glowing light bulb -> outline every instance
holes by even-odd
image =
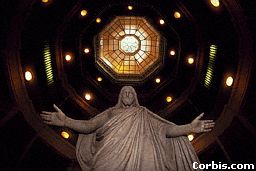
[[[86,54],[90,52],[89,48],[85,48],[84,50],[84,54],[85,52]]]
[[[220,5],[220,4],[219,0],[210,0],[211,4],[215,7],[219,7]]]
[[[48,0],[42,0],[43,3],[48,3],[50,1]]]
[[[166,99],[166,100],[168,103],[172,101],[172,97],[171,96],[167,96]]]
[[[156,78],[155,81],[156,83],[160,83],[161,81],[161,79],[160,78]]]
[[[89,101],[90,99],[91,101],[91,95],[88,93],[85,94],[85,99]]]
[[[194,137],[194,135],[192,134],[190,134],[186,137],[188,137],[189,141],[193,141]]]
[[[133,6],[129,5],[127,8],[130,10],[134,9],[133,8]]]
[[[71,61],[72,58],[71,55],[67,54],[65,57],[66,62],[67,61]]]
[[[97,80],[99,82],[103,81],[102,80],[102,77],[98,77]]]
[[[96,18],[96,23],[100,23],[101,22],[101,18]]]
[[[68,132],[64,131],[62,131],[61,134],[62,137],[66,139],[68,139],[70,136]]]
[[[175,50],[171,50],[170,53],[171,56],[174,56],[176,54]]]
[[[232,87],[233,81],[233,77],[229,76],[226,80],[226,85],[230,87],[231,85]]]
[[[193,64],[194,62],[194,58],[190,57],[187,59],[188,64]]]
[[[159,22],[161,25],[165,24],[165,21],[162,19],[160,19]]]
[[[181,16],[180,12],[176,11],[174,12],[174,16],[176,19],[180,19],[181,17]]]
[[[27,81],[31,81],[33,77],[31,72],[30,71],[26,71],[25,74],[25,78]]]
[[[87,14],[87,10],[81,10],[80,14],[82,15],[80,16],[86,16]]]

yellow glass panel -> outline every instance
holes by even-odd
[[[116,37],[118,33],[117,32],[113,32],[110,34],[114,37]]]
[[[139,28],[138,31],[139,34],[142,34],[146,31],[142,28]]]
[[[123,60],[125,56],[126,55],[122,53],[118,56],[120,60]]]
[[[130,66],[132,66],[136,65],[135,61],[130,61]]]

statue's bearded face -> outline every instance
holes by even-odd
[[[134,100],[134,94],[133,93],[130,89],[126,88],[128,89],[124,89],[122,95],[122,103],[126,106],[131,106],[133,104]]]

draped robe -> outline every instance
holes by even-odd
[[[76,147],[76,152],[78,161],[83,171],[187,171],[194,170],[192,167],[193,162],[199,162],[195,152],[187,137],[183,136],[171,138],[166,138],[166,129],[171,126],[175,126],[175,124],[168,121],[151,112],[147,108],[140,106],[136,106],[134,107],[124,108],[114,107],[100,114],[100,115],[104,115],[111,111],[112,116],[104,125],[94,132],[90,134],[80,134],[78,140]]]

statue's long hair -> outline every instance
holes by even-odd
[[[120,108],[124,107],[124,104],[122,102],[122,97],[125,89],[128,89],[132,91],[130,92],[132,92],[134,96],[134,100],[131,106],[136,107],[140,106],[138,101],[137,94],[135,90],[132,86],[123,86],[121,90],[120,91],[118,99],[118,102],[115,106],[115,107]]]

